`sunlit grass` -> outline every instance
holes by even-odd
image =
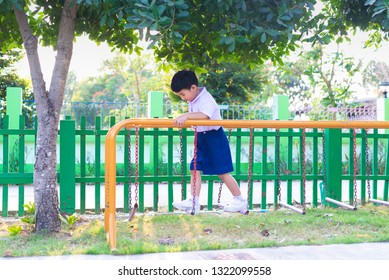
[[[389,207],[368,205],[354,211],[326,208],[309,209],[305,215],[300,215],[285,209],[263,213],[252,213],[245,215],[226,213],[202,213],[195,216],[180,214],[153,215],[149,213],[136,215],[130,223],[123,218],[117,220],[117,250],[112,253],[107,242],[103,219],[87,219],[83,218],[71,229],[64,227],[60,233],[33,233],[30,228],[18,220],[2,219],[0,227],[0,256],[64,255],[75,254],[140,254],[160,252],[177,252],[199,250],[205,250],[303,245],[348,243],[375,242],[389,241]],[[22,225],[23,229],[22,233],[12,237],[6,228],[13,224]]]

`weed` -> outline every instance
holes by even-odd
[[[14,224],[10,226],[7,229],[11,236],[15,236],[21,233],[23,229],[20,225]]]
[[[21,218],[21,221],[26,223],[30,225],[34,225],[35,223],[35,212],[36,208],[35,207],[35,203],[34,203],[30,201],[26,204],[24,204],[25,212],[25,216]]]
[[[75,223],[80,220],[80,218],[77,213],[75,213],[71,215],[70,216],[65,214],[64,216],[60,214],[59,215],[60,220],[70,229],[74,227]]]

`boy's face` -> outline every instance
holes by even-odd
[[[181,97],[182,100],[189,102],[193,101],[197,96],[198,94],[198,88],[196,85],[192,85],[190,89],[182,89],[181,91],[174,93]]]

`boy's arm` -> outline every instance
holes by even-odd
[[[174,123],[179,126],[183,126],[184,122],[189,119],[200,120],[209,119],[209,117],[203,113],[201,112],[194,112],[190,113],[186,113],[181,115],[175,119]]]

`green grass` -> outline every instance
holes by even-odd
[[[107,242],[103,219],[82,217],[72,229],[64,226],[60,233],[33,233],[29,226],[16,219],[5,218],[1,219],[0,234],[0,256],[29,256],[83,254],[139,254],[161,252],[177,252],[199,250],[204,250],[302,245],[377,242],[389,241],[389,207],[381,206],[367,205],[354,211],[326,208],[308,209],[306,215],[300,215],[285,209],[263,213],[251,213],[247,216],[238,214],[224,213],[203,213],[194,216],[179,214],[139,214],[130,222],[124,219],[117,219],[117,250],[112,253]],[[22,225],[24,231],[12,237],[7,228],[15,224]]]

